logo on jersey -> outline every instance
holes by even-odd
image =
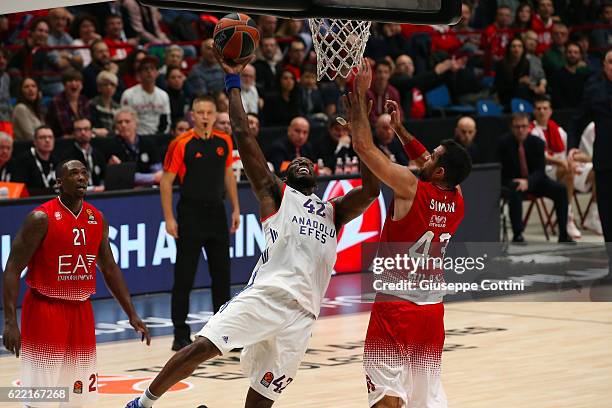
[[[224,155],[225,151],[223,147],[217,147],[216,152],[218,156],[222,157]]]
[[[222,340],[227,344],[229,340],[229,337],[227,336],[222,336]]]
[[[61,220],[62,216],[60,211],[56,211],[54,214],[55,217],[57,221]]]
[[[370,206],[365,213],[356,218],[342,228],[338,234],[337,259],[334,269],[337,273],[350,272],[356,272],[361,270],[361,244],[367,242],[376,242],[382,229],[386,215],[386,207],[382,193]],[[341,180],[331,181],[327,186],[321,201],[327,201],[344,195],[352,189],[361,185],[361,179],[352,179],[350,180]]]
[[[88,216],[88,224],[97,224],[97,222],[95,219],[93,212],[89,207],[88,209],[87,207],[86,212]]]
[[[274,375],[270,372],[266,372],[262,378],[260,382],[261,384],[267,388],[268,388],[274,379]]]
[[[445,228],[447,220],[446,216],[437,215],[433,214],[435,215],[432,215],[429,223],[429,227]]]
[[[83,382],[78,380],[74,382],[73,389],[73,393],[78,394],[82,394],[83,390]]]

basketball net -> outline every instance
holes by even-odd
[[[334,80],[339,75],[345,78],[360,66],[366,44],[370,35],[371,21],[346,20],[322,18],[308,18],[309,24],[312,35],[313,43],[317,56],[317,76],[319,81],[326,77],[330,80]]]

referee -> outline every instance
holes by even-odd
[[[193,284],[202,246],[206,250],[211,278],[213,307],[215,312],[230,298],[230,277],[229,236],[224,201],[225,190],[233,206],[231,233],[239,227],[240,216],[236,181],[231,167],[233,146],[230,136],[212,128],[217,115],[214,98],[206,96],[194,99],[191,112],[194,128],[177,137],[169,146],[164,163],[164,172],[160,182],[161,199],[167,232],[177,240],[177,255],[175,267],[171,312],[174,329],[174,338],[172,350],[177,351],[191,343],[190,329],[186,322],[189,306],[189,297]],[[177,220],[174,216],[173,207],[172,186],[178,174],[180,185],[180,197],[177,207]]]

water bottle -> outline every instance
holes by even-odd
[[[344,174],[344,163],[342,159],[343,158],[338,157],[336,161],[336,164],[334,172],[335,175],[340,175]]]

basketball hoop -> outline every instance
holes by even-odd
[[[348,77],[350,73],[357,70],[361,62],[370,33],[371,21],[349,20],[329,18],[308,18],[309,24],[312,35],[313,43],[317,56],[317,76],[319,81],[326,77],[333,81],[338,75],[344,78]]]

